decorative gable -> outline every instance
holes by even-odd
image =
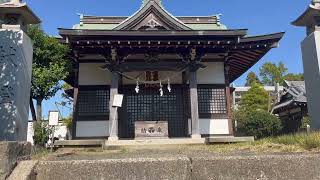
[[[124,21],[114,28],[114,30],[192,30],[182,22],[170,14],[159,5],[156,1],[152,0],[151,0],[137,12],[132,16],[128,18]]]

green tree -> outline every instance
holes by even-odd
[[[304,81],[304,75],[301,73],[296,74],[292,73],[288,73],[288,74],[284,76],[284,80],[291,81]]]
[[[251,86],[255,83],[261,84],[261,83],[258,77],[254,72],[251,72],[247,75],[246,82],[245,86]]]
[[[268,85],[273,86],[277,83],[283,84],[284,77],[287,73],[288,70],[282,62],[279,62],[277,66],[276,64],[270,62],[266,62],[260,69],[260,76],[264,85]]]
[[[268,93],[262,86],[257,83],[254,83],[246,94],[241,98],[240,105],[240,110],[248,113],[252,111],[261,110],[266,110],[267,112],[269,105],[269,97]]]
[[[36,100],[37,104],[37,121],[41,121],[42,115],[42,104],[43,100],[47,100],[54,96],[57,91],[61,89],[61,85],[60,81],[67,77],[71,68],[71,63],[66,58],[67,53],[69,52],[69,48],[65,45],[61,44],[58,39],[46,35],[39,25],[33,25],[28,28],[28,36],[32,39],[34,52],[33,54],[32,77],[31,97]]]

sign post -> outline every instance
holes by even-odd
[[[52,127],[51,140],[51,152],[53,152],[54,140],[54,136],[55,126],[59,125],[59,112],[57,111],[49,111],[49,127]]]

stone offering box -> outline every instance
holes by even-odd
[[[135,122],[135,138],[168,138],[168,122],[166,121],[139,121]]]

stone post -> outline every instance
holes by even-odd
[[[0,71],[1,69],[0,81],[0,141],[26,141],[27,139],[28,120],[31,82],[32,66],[33,50],[31,41],[25,32],[27,24],[35,24],[40,23],[39,18],[34,15],[29,8],[20,8],[27,5],[16,0],[12,1],[4,0],[6,1],[0,1]]]
[[[306,27],[307,37],[302,41],[301,46],[303,59],[304,71],[305,82],[306,86],[308,106],[308,113],[311,118],[311,128],[314,130],[320,130],[320,113],[319,109],[320,105],[320,48],[320,20],[319,16],[320,12],[320,0],[313,0],[307,10],[295,21],[292,24],[296,26]]]

